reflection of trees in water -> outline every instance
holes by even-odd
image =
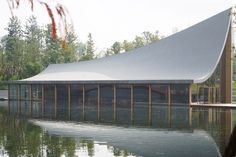
[[[46,133],[44,133],[40,127],[30,124],[32,123],[27,123],[26,121],[17,119],[13,117],[7,117],[7,111],[1,108],[0,109],[0,145],[3,146],[9,156],[15,157],[18,156],[34,156],[32,157],[44,156],[47,154],[48,157],[55,156],[62,156],[60,155],[64,154],[67,156],[74,156],[76,147],[76,141],[72,138],[65,138],[58,136],[51,136]]]
[[[93,140],[82,139],[77,141],[74,138],[58,136],[54,135],[52,136],[45,132],[38,126],[36,126],[24,120],[20,120],[14,117],[8,117],[6,108],[0,108],[0,144],[5,150],[8,155],[12,157],[23,156],[27,156],[38,157],[42,156],[53,157],[58,157],[62,155],[70,157],[76,156],[75,155],[76,148],[78,150],[87,151],[87,156],[92,157],[95,155],[95,144]],[[126,151],[112,147],[113,146],[107,146],[109,150],[113,153],[114,156],[121,156],[126,157],[131,154]]]

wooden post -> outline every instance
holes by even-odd
[[[82,88],[83,92],[83,98],[82,102],[83,116],[83,121],[85,117],[85,111],[84,113],[85,109],[85,86],[84,83]]]
[[[54,85],[54,109],[55,119],[57,116],[57,85]]]
[[[116,118],[116,86],[114,83],[113,88],[113,119],[115,122]]]
[[[231,42],[232,44],[231,37],[231,27],[228,28],[230,28],[228,32],[229,32],[227,38],[224,49],[221,59],[221,84],[220,88],[221,92],[221,102],[224,103],[232,103],[232,70],[231,60],[232,52]]]
[[[171,128],[172,124],[171,110],[171,105],[169,105],[168,108],[168,116],[169,128]]]
[[[199,103],[199,87],[197,83],[197,103]]]
[[[30,116],[32,116],[32,109],[33,107],[32,104],[33,106],[32,102],[33,104],[32,95],[32,84],[30,84]]]
[[[18,99],[17,97],[18,101],[18,112],[20,115],[21,111],[21,85],[20,84],[16,85],[18,86]]]
[[[171,104],[171,85],[169,83],[168,88],[168,106],[172,105]]]
[[[211,102],[211,90],[209,86],[208,88],[208,104],[212,103]]]
[[[97,116],[98,120],[100,120],[100,86],[98,83],[97,88],[97,99],[98,103],[97,101],[98,105]]]
[[[10,98],[11,100],[10,95],[10,84],[8,84],[8,114],[10,114]]]
[[[68,115],[70,121],[71,118],[71,86],[69,83],[68,88]]]
[[[42,118],[44,115],[44,85],[42,83],[42,90],[41,88],[42,92],[41,90],[42,94],[41,105],[43,106],[41,107],[42,113]]]
[[[153,123],[152,122],[152,89],[150,83],[148,87],[149,89],[149,100],[148,109],[149,111],[148,110],[149,124]]]
[[[189,108],[191,106],[192,102],[192,85],[190,83],[189,88]]]
[[[192,107],[189,107],[189,127],[192,128]]]
[[[134,105],[133,107],[134,103],[133,90],[133,83],[131,86],[131,120],[133,123],[133,109]]]

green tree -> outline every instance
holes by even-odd
[[[42,66],[41,62],[42,49],[43,37],[42,30],[38,25],[35,17],[33,16],[32,16],[27,20],[24,32],[25,43],[24,58],[23,74],[23,78],[29,77],[35,75],[41,71],[43,67]]]
[[[14,15],[11,19],[10,17],[10,23],[9,21],[8,26],[6,29],[8,33],[2,41],[3,47],[4,47],[5,57],[5,68],[4,72],[5,72],[4,78],[5,80],[12,79],[17,79],[21,78],[22,71],[24,43],[22,39],[22,32],[20,20],[16,17]]]
[[[63,61],[64,63],[68,63],[77,61],[78,59],[78,52],[79,46],[78,39],[74,31],[71,27],[68,33],[67,42],[65,48],[61,48],[60,50],[62,51]]]
[[[121,42],[115,42],[111,47],[111,52],[112,50],[113,54],[117,54],[121,52],[122,48],[121,44],[119,43]]]
[[[133,42],[134,48],[137,48],[145,46],[145,42],[144,38],[140,36],[136,36]]]
[[[93,41],[91,33],[89,33],[87,42],[86,43],[86,49],[82,55],[80,59],[81,60],[90,60],[94,58],[94,54],[95,50],[94,45],[94,41]]]
[[[134,47],[133,43],[126,40],[124,40],[122,44],[122,47],[125,52],[129,51],[133,49],[134,49]]]

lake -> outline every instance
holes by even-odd
[[[146,109],[147,104],[137,104],[133,112],[133,116],[131,119],[129,109],[121,107],[117,108],[115,120],[113,114],[109,112],[109,108],[101,109],[100,119],[96,119],[96,109],[88,108],[83,115],[80,110],[72,105],[69,113],[64,104],[55,108],[57,109],[45,106],[43,113],[39,107],[41,103],[37,102],[32,103],[25,101],[20,102],[21,108],[18,108],[19,102],[11,101],[9,109],[7,102],[0,102],[0,156],[40,156],[55,157],[64,156],[72,157],[76,156],[81,157],[140,157],[167,157],[178,156],[183,157],[187,156],[196,157],[202,156],[211,157],[221,156],[224,152],[229,140],[232,131],[236,123],[236,110],[232,109],[214,108],[190,108],[185,105],[174,106],[160,105],[153,106],[151,113]]]

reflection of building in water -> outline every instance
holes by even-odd
[[[190,104],[191,102],[210,103],[231,103],[231,22],[230,14],[231,8],[212,17],[189,28],[152,44],[133,50],[128,53],[124,53],[104,58],[76,63],[64,64],[55,64],[51,65],[41,73],[33,77],[23,80],[8,82],[9,86],[9,99],[34,100],[38,100],[42,101],[42,108],[45,106],[49,108],[48,112],[52,112],[51,108],[58,108],[61,104],[57,103],[57,99],[64,99],[69,102],[73,99],[79,101],[78,104],[81,108],[85,108],[82,118],[86,119],[88,114],[97,112],[97,116],[101,119],[99,110],[103,108],[107,111],[120,107],[124,108],[124,112],[117,112],[113,110],[114,113],[126,115],[125,108],[131,108],[131,119],[135,115],[133,108],[134,102],[149,102],[150,104]],[[87,110],[95,100],[97,103],[97,108],[93,110]],[[48,104],[48,98],[56,104],[50,103]],[[92,121],[96,117],[89,117]],[[122,106],[125,104],[131,104],[127,106]],[[50,107],[47,105],[56,105]],[[124,101],[129,103],[122,103]]]
[[[236,114],[229,109],[213,108],[205,109],[207,108],[192,108],[180,106],[152,105],[150,110],[148,103],[140,103],[134,102],[133,108],[131,110],[129,101],[123,101],[122,104],[118,102],[115,109],[111,108],[108,100],[102,103],[99,110],[97,110],[96,100],[92,100],[86,99],[87,104],[83,107],[81,103],[71,101],[69,106],[67,101],[58,98],[57,104],[62,104],[55,106],[54,100],[49,99],[45,99],[45,104],[42,109],[42,101],[10,101],[10,115],[17,115],[26,116],[39,119],[71,121],[86,122],[93,122],[102,124],[123,125],[127,126],[129,125],[143,127],[155,128],[173,130],[180,130],[186,132],[193,133],[196,131],[204,130],[213,138],[221,153],[223,152],[227,143],[232,130],[232,124],[236,122],[234,118]],[[95,94],[91,90],[91,95]]]

